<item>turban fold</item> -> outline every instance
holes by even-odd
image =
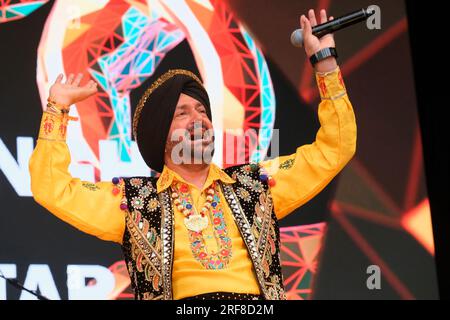
[[[158,78],[146,91],[141,98],[136,109],[133,120],[133,135],[143,159],[150,168],[161,173],[164,165],[164,159],[165,147],[173,117],[180,94],[183,93],[188,95],[202,103],[206,110],[207,115],[210,120],[212,119],[209,97],[202,83],[196,75],[189,71],[181,69],[177,69],[168,71]]]

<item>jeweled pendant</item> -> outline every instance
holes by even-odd
[[[187,228],[192,231],[197,232],[199,232],[205,229],[208,225],[208,218],[205,214],[205,216],[201,216],[200,214],[193,214],[188,217],[184,218],[184,222]]]

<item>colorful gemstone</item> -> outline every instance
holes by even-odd
[[[266,182],[268,179],[268,175],[266,174],[261,174],[260,177],[259,177],[262,182]]]
[[[276,184],[276,183],[275,179],[271,178],[270,178],[268,182],[268,184],[270,187],[274,187]]]
[[[253,172],[256,172],[257,171],[259,167],[258,164],[254,163],[253,163],[249,165],[251,166],[250,167]]]
[[[118,184],[120,181],[118,177],[114,177],[113,179],[112,177],[112,183],[114,184]]]
[[[127,210],[128,207],[127,204],[123,203],[120,205],[120,209],[123,210]]]
[[[120,193],[120,189],[116,187],[115,186],[112,190],[113,195],[118,195]]]

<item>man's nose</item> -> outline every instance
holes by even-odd
[[[198,122],[202,123],[203,119],[203,114],[200,112],[196,110],[195,109],[192,113],[192,121],[195,122],[193,123]]]
[[[197,120],[192,121],[192,125],[191,126],[194,131],[199,130],[201,130],[204,126],[204,124],[202,120],[201,119],[197,119]]]

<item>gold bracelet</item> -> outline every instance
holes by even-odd
[[[69,120],[77,121],[78,119],[77,117],[73,117],[69,116],[70,109],[68,108],[64,108],[62,109],[58,106],[60,105],[55,104],[52,100],[48,99],[48,101],[46,109],[44,112],[58,116],[60,116]]]
[[[56,106],[49,102],[50,103],[47,103],[46,111],[51,112],[49,113],[53,113],[57,115],[61,115],[62,114],[62,110],[56,107]]]
[[[52,99],[53,98],[48,97],[47,102],[52,105],[56,107],[57,109],[64,110],[69,110],[70,106],[68,105],[63,104],[59,103]]]

